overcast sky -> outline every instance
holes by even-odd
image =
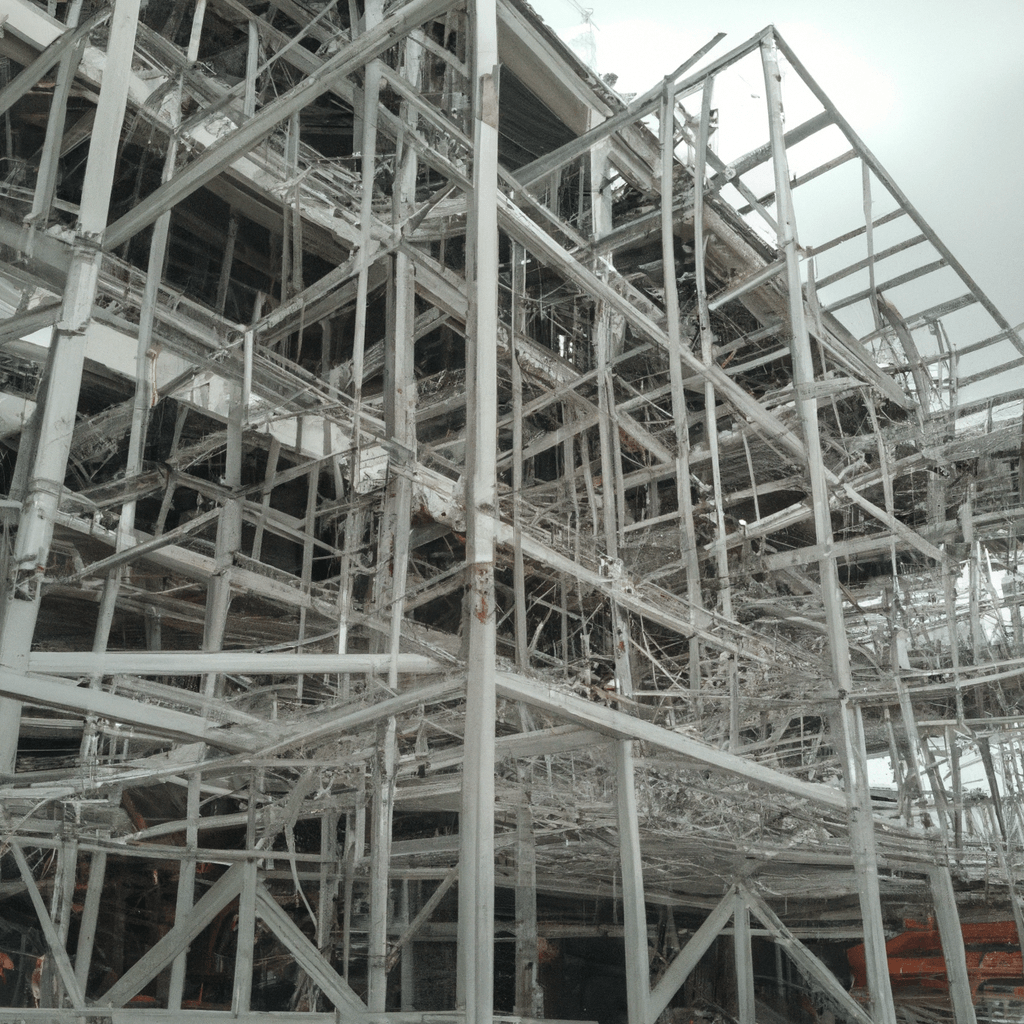
[[[924,217],[1013,325],[1024,321],[1024,58],[1024,0],[730,0],[726,3],[661,0],[579,0],[593,11],[598,71],[617,73],[619,91],[644,92],[720,30],[729,34],[711,55],[721,55],[772,22]],[[534,8],[565,39],[573,36],[583,20],[571,0],[532,0]],[[764,90],[754,78],[751,89]]]

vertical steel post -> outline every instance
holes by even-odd
[[[965,947],[950,870],[946,863],[928,866],[928,874],[945,963],[956,1024],[976,1024],[977,1019],[972,998],[971,981],[968,972]]]
[[[415,997],[416,965],[414,948],[416,944],[411,939],[401,951],[401,957],[399,965],[400,975],[400,1011],[407,1012],[414,1010]],[[407,928],[411,919],[410,888],[408,879],[403,879],[401,885],[400,919],[403,929]]]
[[[62,58],[59,65],[53,92],[31,210],[25,221],[35,226],[46,227],[56,187],[56,180],[67,112],[67,102],[87,40],[84,39]],[[68,10],[66,25],[69,32],[77,27],[83,0],[73,0]]]
[[[338,893],[340,880],[338,870],[340,861],[337,834],[339,814],[333,811],[325,814],[321,819],[320,887],[317,914],[316,945],[322,952],[328,948],[336,921]]]
[[[241,387],[232,383],[230,390],[230,405],[228,414],[224,482],[234,495],[225,501],[218,523],[215,553],[216,570],[207,585],[207,599],[204,626],[203,651],[218,651],[222,649],[232,596],[231,587],[234,556],[241,544],[243,500],[239,494],[242,476],[244,413]],[[209,696],[222,694],[225,683],[223,675],[209,674],[203,680],[203,693]]]
[[[536,905],[536,855],[532,813],[526,779],[521,772],[522,797],[516,811],[517,834],[516,855],[515,920],[516,944],[515,967],[515,999],[513,1013],[525,1017],[543,1016],[543,995],[537,982],[538,970],[538,939]]]
[[[140,310],[136,354],[135,394],[133,404],[126,473],[128,480],[142,473],[149,414],[152,403],[150,349],[166,253],[171,213],[167,211],[154,222],[150,243],[149,260]],[[92,648],[94,652],[106,652],[120,591],[123,569],[119,567],[111,571],[104,582]],[[133,544],[137,502],[134,497],[123,503],[116,533],[116,550],[121,551]],[[94,717],[87,720],[81,749],[83,759],[95,756],[99,740]],[[172,136],[165,157],[161,181],[166,182],[173,176],[177,153],[177,140]],[[90,685],[98,688],[103,680],[99,674],[90,680]],[[181,91],[179,86],[176,103],[180,105]],[[178,105],[175,109],[176,121]]]
[[[707,291],[705,247],[707,242],[704,226],[704,180],[710,132],[714,78],[708,77],[703,84],[701,114],[697,138],[694,174],[695,180],[694,203],[694,250],[699,333],[701,346],[701,358],[707,367],[714,365],[714,334],[711,328]],[[724,517],[721,501],[723,491],[720,465],[716,408],[717,404],[715,387],[709,378],[704,383],[705,415],[705,434],[711,457],[713,492],[715,496],[715,549],[717,581],[720,588],[722,612],[728,619],[732,616]],[[668,130],[672,130],[672,114],[667,110]],[[731,748],[735,750],[735,736]]]
[[[707,289],[705,248],[707,240],[704,228],[704,183],[710,131],[714,78],[710,76],[703,82],[701,112],[695,154],[694,177],[694,247],[698,322],[702,360],[707,367],[714,365],[714,334],[711,328]],[[705,436],[711,458],[715,521],[715,555],[717,595],[709,600],[713,610],[720,604],[723,616],[732,618],[731,589],[722,498],[723,492],[719,453],[716,391],[711,379],[704,379]],[[740,746],[741,704],[736,661],[730,657],[725,665],[730,695],[729,750],[736,753]],[[693,570],[692,565],[688,570],[689,599],[696,603],[702,601],[699,578],[691,588],[689,583]],[[699,686],[699,664],[694,657],[694,650],[699,649],[695,640],[691,640],[691,686],[695,679]],[[692,513],[692,502],[688,501],[680,506],[689,508],[690,518],[683,524],[690,529],[689,544],[694,545]],[[666,128],[670,134],[674,129],[674,116],[666,101]],[[689,490],[689,474],[685,479],[677,482],[677,487]],[[697,560],[695,552],[691,562]]]
[[[521,244],[511,242],[512,313],[510,331],[510,353],[513,412],[513,453],[512,476],[513,526],[513,563],[515,602],[514,612],[516,664],[522,670],[528,669],[530,663],[525,584],[525,566],[522,543],[523,431],[523,398],[522,375],[516,338],[525,328],[524,296],[525,290],[526,250]]]
[[[59,849],[51,902],[50,912],[60,944],[66,948],[72,910],[72,902],[76,882],[78,858],[78,843],[76,838],[66,837]],[[52,957],[45,961],[42,973],[42,985],[44,993],[50,992],[56,995],[53,1006],[63,1006],[63,986],[59,977],[55,975]]]
[[[237,921],[237,944],[232,991],[232,1014],[236,1016],[248,1014],[250,1009],[253,977],[255,931],[256,915],[256,893],[258,881],[258,861],[252,860],[245,864],[243,881],[239,898],[239,905]]]
[[[687,597],[693,607],[699,607],[702,601],[699,564],[693,527],[693,508],[690,479],[689,446],[689,424],[683,382],[684,378],[680,350],[682,342],[674,240],[674,170],[675,164],[674,95],[669,83],[665,81],[660,115],[661,175],[661,235],[667,329],[669,340],[669,367],[676,446],[675,475],[677,498],[680,557],[686,569]],[[700,691],[700,642],[694,637],[689,642],[689,680],[691,689]],[[694,224],[702,216],[700,208],[703,192],[703,181],[697,179],[694,192]]]
[[[460,840],[460,858],[457,999],[470,1024],[489,1024],[493,1017],[494,901],[494,758],[496,621],[495,612],[494,559],[495,555],[497,395],[498,265],[497,191],[498,155],[498,64],[496,0],[474,0],[471,4],[473,111],[473,190],[467,234],[467,267],[469,303],[467,350],[468,406],[467,411],[467,563],[469,591],[466,628],[468,639],[466,716]]]
[[[622,881],[626,985],[628,1024],[648,1024],[648,1009],[650,998],[650,962],[648,948],[646,913],[634,776],[633,743],[630,739],[614,743],[617,786],[617,815]]]
[[[79,931],[75,960],[75,975],[83,993],[86,993],[88,976],[94,946],[107,862],[107,854],[101,850],[91,854],[88,884]]]
[[[397,746],[395,717],[390,717],[378,727],[372,779],[372,813],[373,817],[370,868],[370,916],[368,934],[368,987],[367,1006],[371,1012],[383,1013],[386,1008],[387,978],[387,949],[390,895],[390,869],[395,773]]]
[[[188,781],[186,839],[186,853],[180,861],[174,923],[183,922],[191,911],[194,903],[196,868],[197,864],[195,854],[198,847],[198,825],[200,813],[200,772],[192,772]],[[184,989],[187,949],[175,958],[171,966],[168,997],[168,1010],[180,1009]]]
[[[412,470],[416,449],[415,304],[415,271],[412,259],[400,251],[394,256],[393,305],[389,310],[389,327],[393,340],[385,349],[385,426],[389,437],[396,442],[401,458],[392,455],[385,507],[386,530],[389,535],[390,581],[386,591],[391,617],[390,644],[392,659],[388,677],[389,689],[398,690],[397,664],[404,614],[410,550],[410,524],[412,505]],[[415,152],[410,146],[400,154],[392,200],[392,220],[396,221],[411,213],[415,203],[418,163]],[[406,78],[418,88],[420,79],[420,47],[406,39],[402,64]],[[416,117],[406,102],[402,108],[402,118],[415,124]]]
[[[755,998],[749,908],[742,892],[738,892],[733,898],[734,906],[733,918],[734,930],[733,934],[738,1007],[737,1016],[739,1024],[755,1024]]]
[[[850,836],[862,914],[873,1015],[880,1024],[896,1024],[895,1009],[890,988],[870,800],[866,774],[866,754],[857,748],[858,729],[845,695],[853,690],[850,656],[833,545],[831,517],[820,440],[816,401],[813,396],[814,370],[803,301],[795,220],[785,142],[781,82],[774,37],[770,32],[760,42],[768,105],[769,127],[777,199],[779,235],[777,244],[786,261],[786,278],[792,335],[791,354],[797,408],[806,445],[817,544],[821,547],[819,573],[832,662],[840,709],[838,725],[842,732],[841,754],[846,782]]]
[[[407,255],[399,252],[393,259],[393,278],[389,289],[388,330],[385,358],[385,428],[401,455],[392,454],[378,549],[377,607],[382,617],[389,608],[390,622],[389,638],[380,638],[391,657],[388,675],[388,688],[398,690],[397,658],[401,642],[410,549],[410,525],[412,494],[411,472],[416,446],[416,389],[414,359],[415,288],[413,263]],[[371,848],[368,1004],[370,1011],[383,1012],[386,1008],[391,845],[394,802],[394,776],[396,756],[396,721],[392,716],[379,730],[377,756],[374,763],[373,844]],[[411,150],[401,155],[392,202],[393,220],[402,216],[415,200],[417,162]],[[418,47],[406,40],[403,64],[407,76],[418,85],[419,62]],[[365,125],[373,127],[368,113]]]
[[[614,385],[609,357],[614,347],[620,346],[623,328],[621,319],[617,320],[614,314],[606,307],[599,312],[594,344],[596,357],[598,386],[599,430],[602,476],[602,512],[605,546],[609,559],[618,560],[620,532],[624,521],[622,476],[618,421],[616,415]],[[611,640],[615,671],[620,689],[624,692],[633,692],[629,657],[630,637],[628,616],[613,598],[609,602],[611,629]]]
[[[64,295],[61,318],[53,331],[45,406],[40,417],[38,442],[20,518],[14,556],[14,579],[5,591],[0,616],[0,664],[24,671],[33,637],[41,598],[41,589],[72,438],[85,354],[85,333],[90,321],[102,254],[100,244],[107,222],[111,190],[128,93],[140,0],[116,0],[111,20],[107,56],[83,185],[78,225]],[[3,698],[0,702],[0,776],[14,772],[20,726],[20,703]]]
[[[371,61],[364,69],[361,119],[353,125],[359,129],[361,162],[360,239],[358,252],[359,268],[358,272],[352,359],[353,387],[353,462],[351,477],[353,490],[359,477],[361,453],[361,413],[369,272],[372,260],[371,251],[372,204],[375,182],[378,109],[381,76],[378,61]],[[383,19],[381,0],[370,0],[365,5],[364,31],[369,30]]]

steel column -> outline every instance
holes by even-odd
[[[86,330],[91,318],[101,258],[98,242],[106,226],[111,190],[128,93],[140,0],[116,0],[111,19],[107,58],[85,174],[75,242],[64,294],[61,318],[52,335],[46,403],[40,415],[38,443],[21,513],[14,556],[14,581],[4,593],[0,621],[0,664],[23,670],[32,641],[41,598],[41,588],[70,449],[84,361]],[[20,724],[20,704],[3,698],[0,702],[0,775],[14,773]]]
[[[617,782],[617,814],[622,882],[627,1008],[629,1024],[647,1024],[650,996],[650,966],[641,854],[634,777],[633,745],[631,740],[623,740],[614,744]]]
[[[460,823],[460,862],[457,1002],[470,1024],[489,1024],[493,1016],[494,908],[494,759],[496,622],[494,581],[496,489],[498,278],[497,186],[498,182],[498,76],[497,13],[495,0],[475,0],[471,3],[474,148],[472,201],[467,232],[467,267],[469,306],[467,341],[467,481],[467,563],[469,592],[465,626],[468,640],[465,746]]]
[[[816,538],[820,548],[819,571],[839,712],[837,724],[842,732],[841,754],[846,784],[850,833],[864,926],[868,977],[874,1014],[881,1024],[896,1024],[895,1009],[890,989],[870,799],[865,770],[866,754],[856,748],[859,736],[853,712],[844,696],[854,690],[849,649],[833,544],[831,516],[813,386],[815,375],[804,307],[795,220],[785,142],[780,73],[773,36],[769,35],[761,44],[778,209],[779,247],[787,261],[786,277],[792,333],[791,350],[797,409],[803,432],[813,507]]]

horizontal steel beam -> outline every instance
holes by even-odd
[[[222,674],[273,675],[345,673],[387,673],[396,660],[399,673],[429,673],[442,671],[445,667],[433,658],[415,654],[366,654],[355,653],[339,654],[264,653],[247,651],[200,652],[165,651],[119,651],[115,652],[35,652],[29,655],[28,671],[58,676],[107,675],[200,675],[210,673]]]
[[[137,1008],[121,1009],[99,1006],[88,1006],[83,1008],[10,1008],[0,1007],[0,1024],[18,1024],[22,1022],[55,1022],[75,1024],[82,1019],[97,1018],[116,1024],[138,1024],[141,1017],[156,1024],[337,1024],[338,1012],[262,1011],[240,1012],[184,1009],[180,1010],[148,1009],[141,1011]],[[466,1013],[457,1011],[394,1011],[379,1013],[362,1012],[346,1013],[343,1019],[349,1024],[466,1024]],[[506,1015],[493,1015],[494,1024],[597,1024],[593,1021],[572,1021],[547,1018],[543,1019]]]
[[[748,758],[743,758],[651,723],[578,697],[559,688],[546,685],[513,673],[500,671],[497,675],[498,694],[506,699],[521,701],[555,716],[619,739],[637,739],[690,760],[697,766],[718,770],[756,784],[827,807],[845,816],[847,811],[847,801],[843,792],[828,785],[810,783],[783,773]]]
[[[234,724],[227,729],[199,716],[139,701],[99,689],[79,687],[63,680],[24,674],[0,665],[0,695],[30,705],[75,711],[113,720],[139,729],[156,736],[192,742],[199,740],[218,748],[239,752],[257,749],[267,741]]]

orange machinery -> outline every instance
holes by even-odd
[[[973,999],[977,999],[979,993],[1024,998],[1024,965],[1015,924],[1013,920],[962,924],[961,928],[966,951],[966,961]],[[894,990],[913,987],[948,991],[948,980],[939,932],[931,919],[926,923],[908,920],[903,923],[907,929],[886,943],[890,980]],[[864,945],[860,945],[847,950],[847,957],[854,976],[854,988],[867,988],[867,983]]]

